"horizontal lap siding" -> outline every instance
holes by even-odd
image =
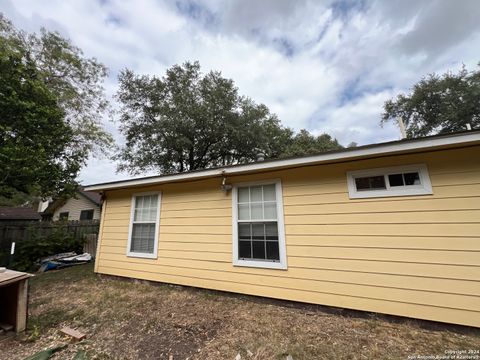
[[[478,326],[480,322],[480,167],[477,160],[480,149],[476,147],[301,168],[258,175],[243,176],[228,180],[234,182],[281,178],[283,188],[288,271],[232,267],[231,198],[220,190],[221,178],[141,189],[135,191],[162,190],[162,199],[158,260],[125,257],[130,213],[131,190],[108,191],[97,270],[102,273],[300,301]],[[434,194],[426,196],[363,199],[349,200],[345,171],[425,162],[428,167]]]
[[[76,221],[80,220],[81,210],[94,210],[93,219],[96,220],[100,219],[100,210],[99,206],[95,204],[81,195],[77,194],[77,198],[73,197],[67,200],[66,203],[54,210],[53,219],[55,221],[59,220],[60,213],[68,212],[68,220]]]

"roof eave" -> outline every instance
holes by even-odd
[[[466,146],[480,143],[480,131],[473,131],[469,133],[453,134],[442,136],[380,144],[351,149],[347,149],[343,151],[326,153],[312,156],[288,159],[284,159],[233,166],[206,170],[153,177],[135,179],[90,185],[85,187],[84,190],[89,191],[101,191],[153,185],[175,182],[197,180],[207,178],[217,177],[225,175],[239,175],[270,170],[279,170],[287,168],[353,160],[364,158],[397,154],[417,152],[442,148]]]

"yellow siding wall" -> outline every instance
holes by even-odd
[[[476,326],[480,326],[480,146],[468,148],[398,156],[316,166],[231,178],[229,182],[281,178],[283,189],[288,270],[277,270],[237,267],[232,266],[231,195],[226,195],[219,189],[221,178],[129,190],[108,191],[96,271],[101,273],[320,304]],[[418,163],[427,163],[434,195],[349,200],[345,171]],[[149,190],[162,190],[158,260],[126,257],[131,194]]]

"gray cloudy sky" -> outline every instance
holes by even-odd
[[[264,103],[287,125],[297,130],[305,128],[314,133],[326,132],[336,137],[343,145],[353,141],[364,144],[397,139],[400,132],[392,125],[380,128],[379,121],[384,101],[409,88],[424,75],[433,72],[458,71],[462,64],[472,70],[480,60],[480,0],[321,1],[265,0],[203,0],[199,1],[107,0],[66,1],[62,0],[1,0],[0,10],[19,27],[29,31],[36,31],[42,26],[68,37],[89,56],[94,56],[110,68],[110,76],[105,85],[109,97],[116,92],[118,70],[127,67],[141,73],[162,75],[171,65],[189,60],[199,60],[204,71],[219,70],[227,77],[234,79],[242,94]],[[80,180],[86,184],[126,178],[128,174],[115,174],[115,164],[108,160],[92,159],[81,174]],[[106,128],[114,134],[118,142],[122,141],[114,123],[105,122]]]

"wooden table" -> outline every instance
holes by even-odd
[[[32,275],[25,273],[6,269],[4,272],[0,272],[0,324],[3,326],[12,326],[13,330],[17,332],[25,331],[26,326],[28,297],[28,280]]]

